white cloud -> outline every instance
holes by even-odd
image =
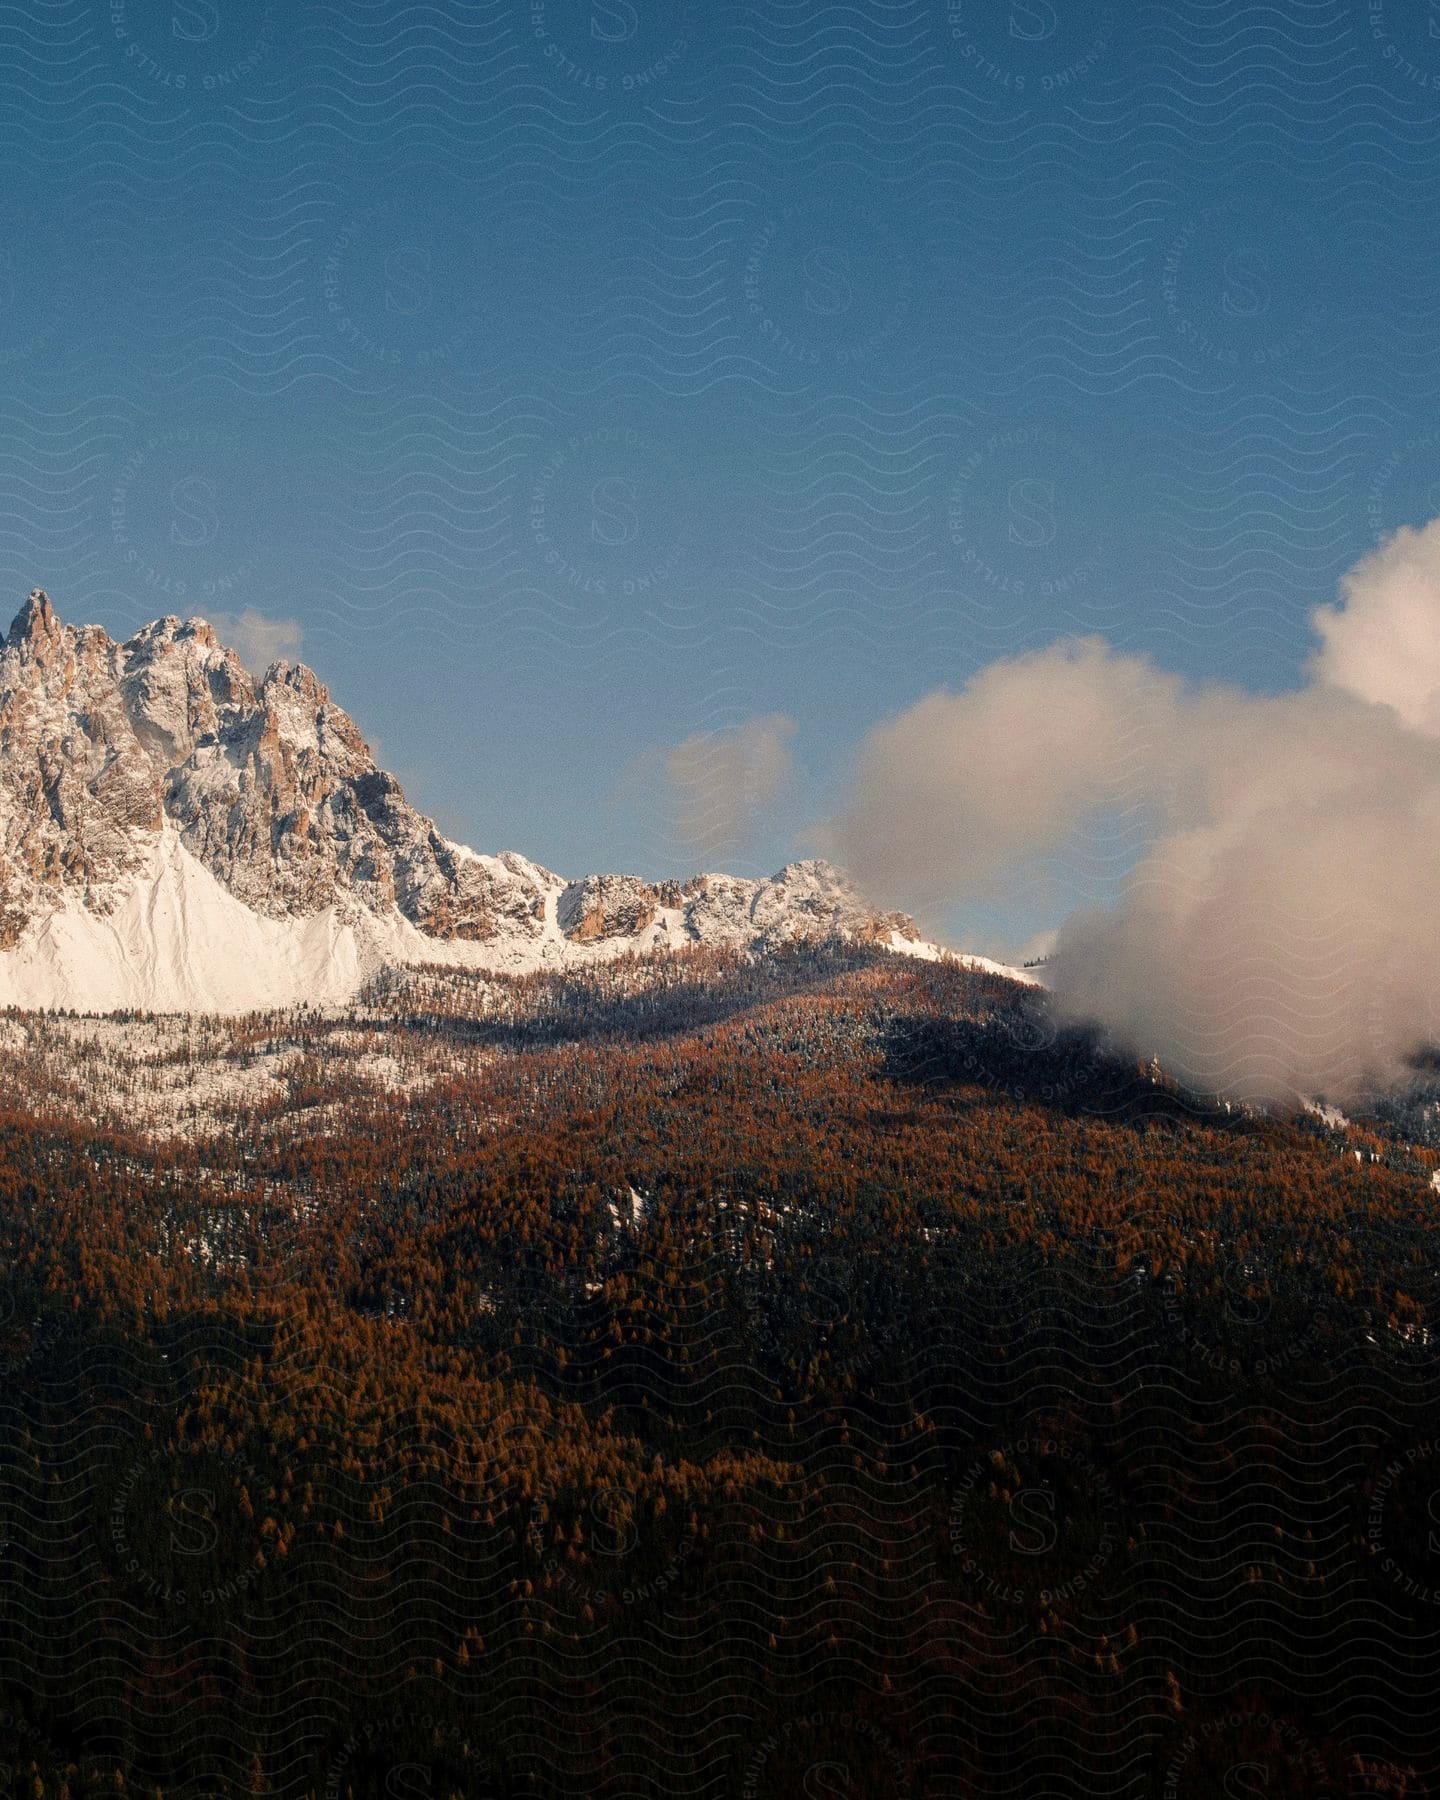
[[[677,744],[646,751],[633,766],[625,786],[633,792],[639,779],[655,780],[659,789],[657,813],[690,854],[709,859],[731,853],[763,825],[792,782],[795,770],[790,744],[797,730],[796,721],[782,713],[752,716],[722,729],[697,732]]]
[[[250,607],[237,614],[227,613],[211,614],[209,621],[221,641],[234,648],[251,674],[260,675],[276,660],[297,660],[303,641],[303,627],[296,619],[270,618]]]
[[[1440,736],[1440,519],[1417,531],[1403,527],[1341,580],[1344,605],[1317,607],[1311,618],[1324,643],[1311,664],[1317,679],[1394,708],[1410,727]]]
[[[1116,905],[1076,913],[1062,925],[1050,971],[1059,1002],[1072,1016],[1096,1019],[1122,1041],[1200,1088],[1274,1100],[1319,1091],[1342,1097],[1374,1077],[1393,1078],[1420,1045],[1440,1039],[1440,955],[1435,921],[1440,859],[1440,525],[1399,534],[1345,578],[1343,604],[1314,615],[1324,641],[1306,689],[1269,697],[1225,687],[1198,688],[1091,638],[991,665],[959,693],[934,693],[871,733],[860,748],[850,804],[828,829],[829,843],[871,890],[904,905],[995,896],[1025,859],[1057,853],[1120,819],[1144,821],[1144,844]]]

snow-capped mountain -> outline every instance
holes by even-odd
[[[118,644],[99,626],[67,627],[41,589],[32,592],[0,645],[0,1006],[231,1011],[348,997],[380,965],[436,962],[517,970],[696,942],[762,948],[791,939],[840,935],[934,956],[907,915],[873,911],[829,864],[800,861],[759,882],[708,873],[679,884],[608,874],[569,881],[517,854],[482,855],[446,839],[375,762],[358,729],[308,667],[278,662],[257,682],[203,620],[165,617]]]

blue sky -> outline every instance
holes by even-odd
[[[866,728],[931,690],[1062,633],[1093,630],[1182,672],[1277,690],[1300,680],[1311,609],[1385,532],[1440,513],[1440,426],[1435,422],[1439,36],[1414,0],[1327,0],[1257,9],[1203,3],[1082,7],[1049,0],[651,5],[621,0],[286,6],[204,0],[70,0],[0,14],[0,61],[10,177],[0,204],[1,573],[16,603],[40,582],[65,616],[126,632],[159,612],[256,613],[284,622],[420,803],[480,848],[518,847],[558,868],[767,869],[808,848]],[[951,922],[959,936],[1014,945],[1048,921],[1057,897],[1037,890]],[[763,770],[736,800],[734,745],[776,717]]]

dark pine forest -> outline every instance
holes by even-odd
[[[997,977],[833,947],[751,962],[719,955],[512,981],[413,975],[377,987],[344,1026],[433,1069],[426,1082],[359,1081],[323,1017],[295,1016],[288,1087],[239,1106],[221,1129],[121,1132],[17,1083],[0,1116],[0,1753],[9,1793],[31,1796],[737,1796],[1420,1796],[1440,1791],[1440,1361],[1433,1149],[1420,1102],[1346,1124],[1228,1110],[1050,1020],[1043,999]],[[235,1068],[278,1029],[274,1020],[234,1028],[225,1055]]]

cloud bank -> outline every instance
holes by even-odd
[[[1062,924],[1049,972],[1058,1005],[1070,1018],[1096,1020],[1124,1044],[1201,1090],[1281,1103],[1316,1092],[1343,1099],[1377,1080],[1396,1080],[1417,1048],[1440,1041],[1440,523],[1399,532],[1343,579],[1341,602],[1311,615],[1321,642],[1303,690],[1269,697],[1226,686],[1198,687],[1090,637],[989,666],[959,692],[933,692],[861,744],[849,806],[827,829],[827,843],[871,891],[906,904],[994,897],[1024,860],[1064,851],[1099,830],[1134,829],[1138,854],[1116,906],[1076,912]]]

